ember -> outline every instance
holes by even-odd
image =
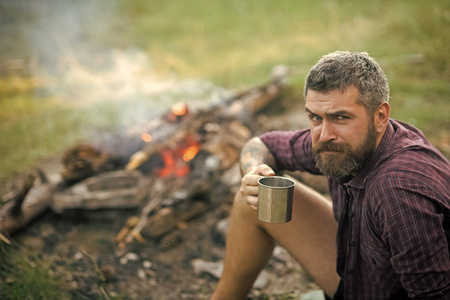
[[[186,149],[183,153],[183,159],[186,163],[187,162],[193,159],[198,152],[199,151],[199,147],[197,145],[193,145]]]
[[[179,116],[185,115],[187,111],[187,106],[183,103],[177,103],[179,104],[175,104],[172,108],[172,111],[174,115]]]
[[[151,142],[152,138],[152,136],[151,135],[147,133],[143,133],[141,136],[142,140],[147,143]]]
[[[167,117],[168,121],[172,122],[175,121],[181,121],[188,113],[188,108],[186,104],[181,102],[182,103],[178,103],[172,106],[172,108],[168,116]]]

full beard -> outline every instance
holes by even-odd
[[[316,167],[326,176],[337,178],[346,177],[359,172],[365,165],[375,151],[376,145],[376,132],[373,123],[371,122],[368,128],[368,132],[365,138],[359,147],[354,150],[347,143],[322,142],[318,142],[314,145],[312,150],[316,161]],[[321,155],[321,151],[336,151],[338,154],[326,155]]]

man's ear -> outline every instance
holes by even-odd
[[[375,129],[377,133],[384,133],[385,130],[388,124],[389,117],[390,113],[390,106],[387,102],[383,102],[375,111],[374,116],[374,123]]]

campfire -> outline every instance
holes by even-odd
[[[158,169],[157,176],[163,178],[172,176],[181,177],[188,175],[190,171],[189,162],[196,156],[200,149],[199,137],[198,134],[187,134],[181,137],[179,141],[173,141],[173,143],[168,144],[160,149],[158,154],[162,161],[162,165]],[[176,122],[180,122],[189,116],[188,106],[184,103],[180,102],[172,106],[170,112],[165,116],[168,123]],[[141,133],[141,139],[146,143],[152,143],[152,135],[148,132]],[[136,168],[131,161],[126,167],[126,169],[131,170]],[[143,159],[148,158],[145,155]]]
[[[185,222],[215,207],[220,199],[211,196],[219,186],[224,188],[223,174],[238,163],[241,148],[249,138],[257,133],[259,127],[255,117],[265,107],[279,97],[284,85],[284,77],[277,77],[263,85],[242,91],[216,105],[200,110],[195,111],[185,103],[177,103],[169,110],[150,122],[148,126],[133,138],[140,140],[141,146],[138,150],[126,157],[100,147],[89,144],[78,145],[66,151],[62,161],[61,183],[52,186],[41,176],[40,182],[35,182],[33,187],[19,188],[9,196],[10,205],[4,205],[0,214],[0,232],[11,234],[21,228],[49,207],[54,211],[61,214],[76,210],[133,209],[138,213],[129,219],[117,234],[116,241],[120,248],[134,241],[142,242],[147,238],[160,237],[174,229],[181,222]],[[32,193],[36,188],[47,187],[45,193]],[[12,207],[20,213],[11,215]],[[232,192],[228,185],[228,195]]]

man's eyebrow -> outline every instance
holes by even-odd
[[[305,112],[309,112],[310,114],[315,115],[315,113],[314,113],[310,110],[308,109],[310,108],[305,107]]]
[[[316,113],[312,112],[309,108],[305,107],[305,112],[309,113],[313,115],[318,115]]]
[[[331,116],[333,117],[342,115],[353,116],[354,116],[354,114],[349,112],[350,111],[343,110],[339,110],[334,112],[325,113],[326,116]]]
[[[339,111],[325,113],[326,116],[334,117],[342,115],[353,116],[354,116],[354,114],[348,111],[344,110],[337,110]],[[309,113],[313,115],[319,115],[308,109],[310,108],[305,107],[305,112]]]

